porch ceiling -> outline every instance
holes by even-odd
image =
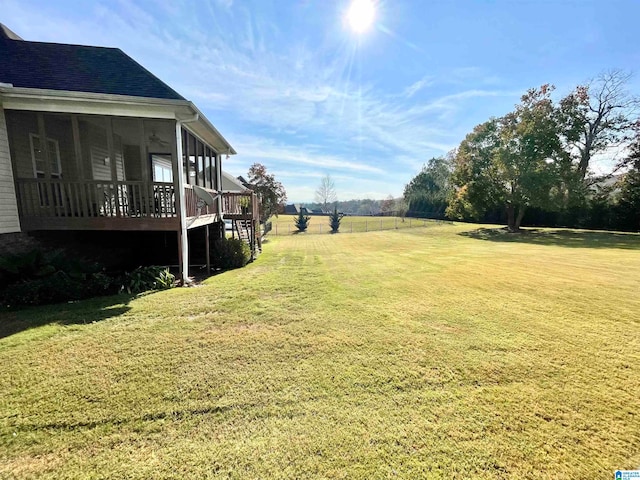
[[[130,117],[141,118],[172,119],[186,123],[189,129],[213,147],[220,153],[237,154],[234,149],[192,102],[185,100],[176,100],[81,92],[34,89],[0,85],[0,104],[7,110],[21,110],[57,113],[68,113]]]

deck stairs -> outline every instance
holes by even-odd
[[[233,220],[233,227],[235,232],[237,232],[239,238],[247,243],[251,248],[252,244],[252,231],[251,233],[252,228],[250,220]]]

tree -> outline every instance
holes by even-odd
[[[443,213],[447,206],[452,190],[451,179],[453,154],[447,157],[439,157],[430,159],[427,164],[423,166],[422,170],[405,186],[404,193],[404,199],[409,206],[409,210],[412,214],[422,216],[433,214],[439,215]]]
[[[617,147],[628,141],[640,103],[640,99],[629,94],[626,87],[632,75],[619,70],[613,70],[604,73],[585,85],[580,85],[570,94],[560,101],[560,108],[565,124],[565,132],[568,152],[573,155],[577,175],[580,180],[584,180],[587,176],[593,156],[611,147]]]
[[[545,85],[538,89],[531,89],[524,95],[514,111],[500,118],[490,120],[478,126],[465,138],[456,152],[452,179],[458,189],[447,211],[451,216],[462,217],[467,214],[477,217],[488,209],[502,204],[506,209],[509,232],[518,232],[527,207],[552,208],[557,204],[554,197],[558,195],[561,178],[560,173],[564,151],[558,123],[557,110],[550,98],[551,86]]]
[[[249,187],[258,194],[260,206],[259,204],[260,221],[265,222],[273,215],[277,216],[278,212],[282,210],[287,198],[285,188],[272,174],[268,174],[265,166],[259,163],[254,163],[248,171],[249,183],[253,186]]]
[[[329,217],[330,223],[330,225],[332,233],[338,233],[340,225],[341,220],[343,216],[340,212],[339,214],[336,206],[335,205],[333,213],[331,213]]]
[[[402,222],[404,222],[409,207],[404,197],[399,197],[401,198],[396,199],[395,207],[396,215],[402,218]]]
[[[356,213],[359,215],[374,215],[378,214],[380,210],[379,201],[368,199],[360,200],[360,204],[358,208]]]
[[[308,228],[310,221],[310,217],[304,213],[302,208],[301,208],[298,215],[294,220],[294,223],[299,232],[304,232]]]
[[[380,211],[381,215],[391,215],[393,212],[395,204],[395,201],[392,195],[389,195],[386,199],[381,202],[380,207]]]
[[[629,148],[629,156],[622,162],[620,166],[628,169],[618,184],[620,191],[616,208],[617,212],[618,220],[625,229],[630,229],[636,231],[640,231],[640,123],[636,121],[635,128],[635,137]]]
[[[326,212],[327,210],[327,205],[337,202],[337,196],[335,187],[335,183],[329,174],[326,174],[322,179],[318,188],[315,193],[315,201],[323,205],[323,211]]]

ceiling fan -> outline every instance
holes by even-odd
[[[149,138],[149,142],[152,144],[156,144],[162,147],[164,147],[168,146],[170,142],[162,140],[162,138],[157,135],[155,130],[153,130],[152,133]]]

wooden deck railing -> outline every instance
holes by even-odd
[[[258,219],[258,203],[256,194],[252,192],[227,192],[223,194],[223,211],[225,215],[244,216]]]
[[[186,217],[198,217],[204,215],[216,214],[218,211],[218,204],[221,200],[217,196],[217,191],[201,187],[211,195],[214,199],[214,205],[208,205],[196,195],[192,186],[187,184],[188,185],[184,185],[185,191],[184,199],[185,203]]]
[[[59,179],[20,178],[16,180],[16,192],[21,216],[29,218],[63,217],[74,218],[171,218],[178,217],[176,206],[174,184],[169,182],[113,181],[88,180],[84,181],[70,181]],[[223,214],[238,216],[248,219],[258,219],[258,204],[256,195],[252,192],[242,193],[227,192],[216,198],[216,191],[209,189],[204,189],[216,199],[214,205],[208,205],[197,197],[191,185],[185,185],[184,194],[186,217],[195,217],[217,214],[219,205]]]
[[[119,181],[115,182],[94,180],[84,181],[69,181],[57,179],[17,179],[16,184],[20,214],[25,217],[66,217],[83,218],[106,217],[130,218],[143,217],[165,218],[177,216],[173,183],[132,181]]]

